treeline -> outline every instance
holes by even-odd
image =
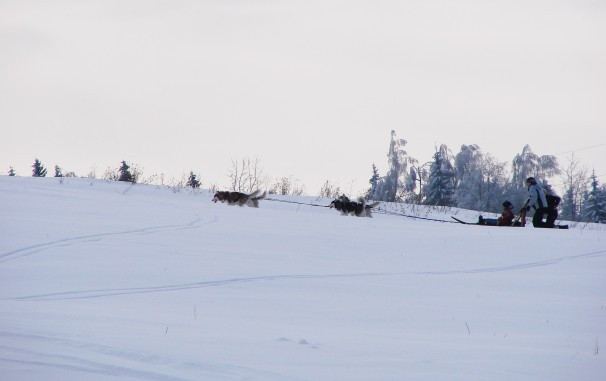
[[[291,195],[300,196],[306,194],[306,189],[300,180],[291,175],[272,179],[265,174],[258,159],[245,158],[237,161],[232,161],[232,166],[228,173],[229,181],[228,189],[233,191],[250,192],[259,189],[265,189],[270,194]],[[186,187],[197,189],[201,187],[202,183],[199,175],[191,171],[188,176],[180,180],[171,179],[166,181],[163,175],[153,175],[149,177],[143,177],[143,170],[139,166],[122,161],[118,168],[107,168],[103,174],[99,177],[94,169],[84,176],[79,176],[72,172],[64,172],[61,167],[55,165],[54,177],[77,177],[108,180],[109,181],[121,181],[133,183],[165,185],[175,189]],[[32,167],[32,177],[40,177],[51,176],[40,160],[36,158]],[[329,188],[327,197],[339,194],[340,188],[329,185],[323,187],[325,194]],[[8,176],[18,176],[13,167],[9,167]],[[209,189],[214,190],[219,189],[218,184],[208,184]]]
[[[462,145],[458,154],[453,154],[446,145],[441,145],[435,152],[431,161],[424,164],[409,156],[406,150],[406,140],[396,138],[396,132],[392,130],[388,153],[388,169],[385,175],[381,177],[373,163],[369,187],[366,197],[375,200],[439,206],[456,207],[480,211],[499,212],[503,201],[508,200],[520,208],[528,197],[525,181],[529,177],[535,177],[550,194],[557,194],[546,179],[561,175],[564,185],[564,195],[560,195],[562,199],[560,218],[569,220],[606,223],[606,186],[600,186],[594,172],[590,177],[588,171],[572,158],[566,168],[560,168],[557,158],[552,155],[539,156],[533,152],[528,144],[508,163],[499,161],[488,153],[484,153],[478,145]]]
[[[561,197],[561,219],[589,222],[606,223],[606,185],[600,185],[595,173],[588,175],[588,169],[572,158],[565,168],[561,168],[555,156],[551,155],[540,156],[532,152],[528,144],[509,162],[501,162],[491,155],[483,152],[478,145],[462,145],[459,152],[454,155],[446,145],[437,146],[431,161],[423,163],[408,155],[406,149],[407,141],[396,137],[396,132],[392,130],[387,157],[388,167],[386,174],[382,177],[373,163],[369,187],[363,196],[370,200],[448,207],[454,207],[487,212],[500,212],[502,201],[509,200],[516,208],[522,206],[528,197],[525,181],[529,177],[535,177],[549,193],[557,194],[547,180],[560,175],[564,185],[564,193]],[[269,194],[292,195],[300,196],[307,193],[304,185],[297,178],[290,176],[273,179],[265,174],[258,159],[234,160],[228,174],[229,182],[228,189],[234,191],[251,192],[257,189],[265,189]],[[118,168],[107,168],[101,178],[106,180],[167,185],[177,189],[182,187],[201,188],[200,176],[191,171],[188,177],[176,182],[165,184],[163,175],[143,178],[141,168],[122,161]],[[343,193],[339,186],[326,181],[318,192],[319,197],[335,197]],[[32,169],[32,177],[45,177],[48,171],[36,157]],[[54,177],[77,177],[74,172],[64,172],[55,164]],[[97,178],[94,170],[84,177]],[[16,176],[15,170],[11,167],[7,175]],[[207,186],[213,191],[219,187],[215,184]]]
[[[129,182],[134,184],[139,183],[145,183],[149,184],[161,182],[164,185],[163,175],[159,176],[155,175],[149,178],[144,179],[142,169],[135,165],[129,165],[123,160],[118,168],[107,168],[100,179],[111,181],[118,181]],[[169,185],[185,186],[195,188],[199,188],[201,185],[197,175],[191,171],[187,180],[179,182]],[[48,172],[40,160],[36,158],[32,167],[32,177],[46,177]],[[54,177],[79,177],[73,172],[69,172],[63,173],[63,169],[55,164]],[[92,170],[86,175],[80,177],[87,178],[97,178],[96,171]],[[17,174],[13,167],[9,167],[8,176],[16,176]]]

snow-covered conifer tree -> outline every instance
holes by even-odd
[[[441,145],[439,150],[433,156],[434,160],[431,165],[428,182],[425,187],[425,204],[439,206],[451,206],[454,204],[455,182],[455,176],[454,169],[451,162],[449,153],[446,145]]]
[[[47,171],[39,160],[36,157],[35,162],[32,166],[33,170],[33,172],[32,176],[35,177],[45,177],[47,173]]]
[[[16,176],[16,173],[13,167],[10,167],[8,174],[8,176]]]
[[[380,179],[379,173],[374,163],[373,162],[372,169],[372,175],[369,181],[370,185],[370,187],[367,192],[366,197],[368,199],[373,199],[377,189],[378,183]]]
[[[602,223],[606,223],[606,188],[600,186],[594,171],[591,177],[591,182],[589,194],[583,206],[583,215],[585,220],[589,222]]]
[[[63,177],[62,170],[59,166],[55,165],[55,173],[54,177]]]
[[[196,175],[192,172],[194,171],[190,171],[190,174],[187,182],[186,185],[195,189],[199,188],[200,187],[200,183],[197,179]]]
[[[133,177],[130,171],[130,166],[127,165],[125,161],[122,161],[119,170],[120,176],[119,174],[118,181],[133,182]]]

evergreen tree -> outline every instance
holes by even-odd
[[[425,187],[425,204],[439,206],[450,206],[454,205],[455,182],[455,175],[453,166],[452,166],[446,145],[441,145],[439,150],[433,156],[434,160],[431,165],[428,182]]]
[[[118,181],[133,182],[133,177],[129,170],[130,168],[126,163],[125,161],[122,161],[119,170],[119,176]]]
[[[186,185],[195,189],[199,188],[201,184],[200,183],[197,179],[195,173],[194,175],[193,171],[190,171],[189,179],[188,180],[186,184]]]
[[[63,177],[62,170],[59,166],[55,165],[55,176],[53,177]]]
[[[568,220],[576,221],[578,220],[577,207],[573,193],[573,188],[568,188],[563,196],[561,201],[562,209],[562,213],[560,214],[560,218]]]
[[[372,169],[372,175],[369,181],[370,185],[370,187],[367,192],[366,197],[368,199],[373,199],[377,189],[378,183],[380,179],[380,177],[377,169],[374,163],[373,162]]]
[[[32,166],[33,170],[33,172],[32,176],[35,177],[45,177],[47,173],[47,171],[39,160],[36,157],[35,162]]]
[[[583,211],[584,219],[589,222],[602,223],[606,223],[606,190],[604,187],[600,187],[594,172],[592,172],[590,190],[583,207]]]
[[[16,173],[13,167],[10,167],[8,174],[8,176],[16,176]]]

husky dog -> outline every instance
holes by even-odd
[[[218,201],[231,205],[246,206],[258,208],[259,204],[259,200],[265,198],[266,192],[261,193],[260,189],[250,194],[241,193],[241,192],[220,191],[216,192],[212,200],[215,204]]]
[[[351,201],[349,198],[343,195],[338,198],[333,200],[330,204],[329,208],[334,208],[342,213],[342,215],[350,215],[360,217],[368,217],[372,218],[372,209],[380,204],[380,202],[375,202],[371,204],[366,204],[366,200],[362,197],[358,198],[358,202]]]

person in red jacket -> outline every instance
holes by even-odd
[[[498,226],[512,226],[514,218],[515,218],[515,213],[513,208],[513,204],[509,201],[506,201],[502,203],[503,209],[501,217],[498,218],[497,223]]]

